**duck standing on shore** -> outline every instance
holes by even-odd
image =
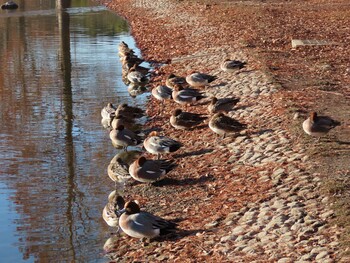
[[[150,239],[171,233],[175,231],[177,227],[177,224],[152,214],[144,211],[140,211],[139,205],[134,201],[130,201],[125,203],[124,209],[123,209],[117,213],[121,214],[119,221],[119,225],[123,232],[130,236],[135,238]]]
[[[142,142],[140,137],[134,132],[130,130],[125,128],[123,125],[118,125],[117,129],[113,129],[111,130],[109,135],[111,140],[114,147],[123,147],[124,151],[127,151],[127,147],[130,146],[135,146],[141,143]]]
[[[185,86],[187,86],[186,78],[178,76],[172,73],[167,77],[166,82],[166,86],[167,86],[172,89],[174,89],[176,85]]]
[[[108,202],[105,206],[102,213],[102,216],[105,221],[109,226],[114,227],[118,227],[119,225],[119,219],[117,211],[122,210],[125,205],[125,201],[122,196],[117,195],[116,189],[109,194],[108,198]]]
[[[227,134],[235,134],[245,129],[246,129],[247,125],[240,122],[228,116],[227,116],[220,112],[216,114],[210,119],[209,124],[209,128],[214,132],[218,134],[223,136],[224,139]]]
[[[127,76],[127,79],[132,83],[141,85],[145,84],[148,80],[146,76],[136,69],[136,64],[129,69]]]
[[[183,145],[179,142],[171,138],[164,136],[160,136],[156,131],[152,131],[149,135],[144,141],[144,147],[149,153],[157,155],[157,159],[159,159],[162,153],[169,153],[174,152],[181,148]]]
[[[174,110],[170,118],[170,123],[174,128],[179,129],[190,129],[204,121],[207,117],[206,117],[201,114],[192,113],[188,112],[184,112],[180,109],[175,109],[177,110]]]
[[[175,85],[174,89],[172,92],[172,96],[174,101],[179,104],[184,105],[189,105],[202,99],[207,97],[203,94],[203,93],[195,89],[185,88],[179,85]]]
[[[116,117],[117,116],[120,115],[124,117],[131,118],[140,118],[144,116],[144,110],[138,107],[130,106],[128,104],[124,103],[118,106],[115,112]]]
[[[164,106],[164,101],[173,99],[172,98],[172,93],[173,89],[163,85],[160,85],[152,89],[151,93],[153,97],[160,101],[161,101],[161,108],[159,108],[159,110],[158,115],[163,110]]]
[[[115,115],[116,108],[112,103],[108,103],[107,106],[103,107],[101,111],[101,117],[104,119],[110,119],[114,117]]]
[[[152,183],[162,179],[169,172],[176,167],[176,164],[170,161],[166,160],[148,160],[143,156],[141,156],[130,165],[129,170],[130,175],[137,181],[144,183]]]
[[[318,137],[318,140],[323,136],[327,134],[330,130],[342,124],[339,121],[335,120],[330,117],[326,116],[318,116],[317,112],[312,112],[309,117],[303,122],[302,126],[304,131],[309,135],[316,137]]]
[[[134,52],[130,47],[129,49],[129,47],[124,41],[121,41],[118,47],[118,53],[121,58],[126,56],[128,54],[132,54],[133,56]]]
[[[122,160],[121,158],[117,158],[115,161],[110,163],[107,168],[107,172],[109,177],[115,184],[115,188],[117,188],[117,182],[124,183],[129,179],[131,178],[131,177],[129,173],[129,165]]]
[[[226,59],[221,63],[220,67],[223,71],[228,72],[237,72],[243,68],[245,67],[246,63],[238,60],[234,60]]]
[[[203,73],[195,72],[186,77],[186,81],[190,86],[195,87],[204,87],[208,85],[210,83],[217,79],[217,77],[212,75],[207,74]]]
[[[222,112],[227,113],[232,110],[232,108],[241,100],[238,98],[233,97],[231,98],[227,98],[217,99],[216,97],[212,97],[212,99],[209,105],[208,104],[208,109],[209,113],[215,113]]]

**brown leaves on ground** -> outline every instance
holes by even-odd
[[[289,89],[281,93],[281,98],[289,103],[288,107],[302,108],[306,113],[311,107],[324,108],[328,105],[315,105],[315,100],[329,92],[350,95],[349,41],[350,10],[348,0],[305,0],[280,1],[275,0],[259,1],[161,1],[157,7],[157,12],[151,8],[138,7],[135,3],[149,3],[150,1],[114,0],[107,3],[109,8],[124,16],[131,23],[133,35],[145,59],[149,61],[164,62],[208,48],[229,45],[238,46],[251,56],[249,64],[253,67],[267,70],[283,87]],[[152,243],[142,249],[138,240],[122,236],[117,242],[114,256],[118,259],[131,260],[170,261],[174,259],[201,262],[215,256],[215,260],[221,262],[225,261],[225,256],[215,251],[215,244],[226,230],[222,221],[229,212],[237,211],[248,203],[263,199],[270,185],[258,184],[253,179],[245,180],[246,173],[252,175],[259,173],[259,169],[249,167],[241,170],[236,174],[230,172],[234,165],[227,162],[231,154],[220,146],[220,142],[216,144],[217,137],[208,129],[206,121],[204,126],[191,131],[178,131],[169,125],[170,112],[178,105],[168,101],[163,111],[158,117],[159,102],[151,99],[148,105],[148,115],[153,118],[146,124],[150,127],[157,127],[164,134],[182,142],[185,146],[170,157],[176,160],[178,167],[168,175],[164,181],[152,186],[136,183],[127,188],[128,198],[139,200],[143,209],[169,219],[180,219],[179,227],[192,233],[161,242]],[[152,85],[164,84],[166,76],[172,72],[185,76],[188,69],[184,68],[184,63],[174,63],[156,70]],[[303,47],[292,50],[291,39],[315,39],[336,42],[338,45]],[[190,108],[192,112],[206,112],[205,105]],[[206,229],[204,225],[217,222],[217,227]],[[201,71],[211,70],[202,65]],[[168,2],[174,4],[169,12]],[[164,13],[159,11],[164,4]]]

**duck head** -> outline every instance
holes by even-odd
[[[119,125],[117,128],[118,131],[120,131],[124,130],[124,125]]]
[[[179,91],[183,90],[183,87],[180,85],[176,84],[175,86],[174,84],[174,90]]]
[[[181,109],[177,109],[173,111],[173,116],[177,116],[181,114],[182,112],[182,110]]]
[[[138,158],[137,161],[136,161],[139,166],[142,167],[143,165],[147,160],[144,156],[142,156]]]
[[[215,104],[218,100],[216,97],[212,97],[211,104]]]
[[[138,204],[134,201],[129,201],[125,203],[124,209],[126,214],[135,214],[140,212],[140,208]]]
[[[168,77],[168,79],[175,78],[177,76],[175,74],[171,73]]]
[[[151,131],[153,132],[149,133],[149,137],[158,136],[158,132],[156,131]]]
[[[318,117],[316,112],[311,112],[310,115],[310,120],[314,122],[317,121],[317,117]]]

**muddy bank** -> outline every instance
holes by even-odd
[[[306,95],[311,90],[297,89],[285,89],[284,82],[279,80],[284,74],[271,74],[271,65],[282,60],[268,59],[262,52],[264,45],[258,48],[257,43],[267,43],[266,50],[271,51],[275,44],[282,50],[287,44],[285,37],[278,38],[273,42],[266,36],[267,40],[257,42],[263,27],[272,28],[270,24],[265,25],[258,21],[266,14],[281,13],[282,7],[271,1],[273,9],[265,3],[250,2],[245,3],[229,2],[221,4],[211,4],[207,2],[167,1],[136,1],[124,0],[108,2],[107,7],[128,18],[134,37],[146,60],[167,63],[156,71],[152,85],[164,84],[166,76],[172,72],[184,76],[193,70],[209,73],[219,78],[204,90],[208,97],[215,96],[221,98],[231,96],[239,96],[240,102],[229,115],[248,125],[248,131],[235,138],[230,137],[219,141],[208,127],[208,122],[192,131],[177,131],[169,125],[169,118],[172,110],[181,107],[172,102],[167,103],[158,116],[160,103],[151,98],[148,104],[148,115],[153,118],[146,125],[161,130],[162,134],[169,136],[182,142],[186,146],[171,156],[179,166],[166,179],[152,186],[133,184],[126,187],[125,198],[138,199],[144,209],[169,219],[178,219],[181,230],[186,230],[171,238],[142,247],[138,241],[125,236],[117,237],[109,254],[112,259],[128,261],[137,260],[185,260],[189,261],[214,260],[240,262],[278,262],[294,262],[301,261],[332,262],[339,261],[340,246],[338,238],[341,231],[331,222],[335,212],[330,209],[330,199],[321,192],[322,176],[314,173],[314,166],[307,144],[299,138],[301,119],[292,117],[296,111],[302,114],[315,103],[315,99]],[[247,68],[239,74],[223,73],[218,66],[225,57],[248,61]],[[191,112],[207,113],[207,104],[188,107]],[[339,88],[336,93],[345,92]]]

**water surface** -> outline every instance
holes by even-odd
[[[132,105],[142,106],[145,101],[144,97],[134,99],[130,97],[121,78],[121,67],[117,53],[118,44],[122,40],[134,47],[133,38],[129,35],[126,21],[93,2],[87,1],[71,1],[70,7],[60,11],[56,9],[55,1],[17,0],[20,8],[14,11],[0,11],[0,112],[0,193],[1,217],[0,253],[3,262],[58,262],[95,262],[104,261],[102,247],[112,231],[103,221],[101,214],[109,193],[115,185],[108,177],[106,171],[108,163],[118,151],[112,147],[106,130],[100,125],[100,109],[108,102],[119,103],[126,102]]]

